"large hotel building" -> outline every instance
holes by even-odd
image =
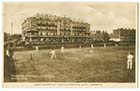
[[[38,44],[55,43],[80,43],[88,41],[92,41],[93,39],[90,35],[90,24],[72,19],[68,17],[61,17],[53,15],[43,14],[37,14],[24,20],[24,22],[22,24],[22,37],[26,44],[30,43],[31,44]]]

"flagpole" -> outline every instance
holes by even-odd
[[[11,23],[11,36],[13,33],[13,23]]]

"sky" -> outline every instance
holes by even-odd
[[[113,29],[120,28],[133,28],[137,29],[137,3],[3,3],[3,26],[4,32],[13,33],[22,33],[22,27],[21,25],[25,18],[33,16],[38,13],[43,14],[48,14],[60,16],[64,16],[71,17],[71,18],[87,22],[90,24],[90,30],[103,30],[108,32],[111,33]],[[11,29],[11,23],[13,23],[13,29]]]

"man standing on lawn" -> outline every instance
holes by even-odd
[[[129,52],[129,53],[127,57],[128,61],[127,62],[127,68],[128,70],[132,70],[133,61],[133,57],[132,52]]]
[[[62,45],[61,50],[62,54],[64,51],[64,47]]]
[[[54,49],[52,49],[51,54],[51,60],[55,58],[56,58],[56,54]]]
[[[92,43],[91,46],[92,50],[94,47]]]

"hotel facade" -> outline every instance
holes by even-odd
[[[35,16],[29,17],[23,21],[22,26],[22,38],[26,45],[27,44],[51,44],[60,43],[84,43],[88,42],[88,43],[93,41],[94,40],[93,36],[90,36],[90,24],[89,24],[86,22],[77,21],[77,20],[69,18],[70,17],[60,17],[55,15],[41,14],[36,14]]]

